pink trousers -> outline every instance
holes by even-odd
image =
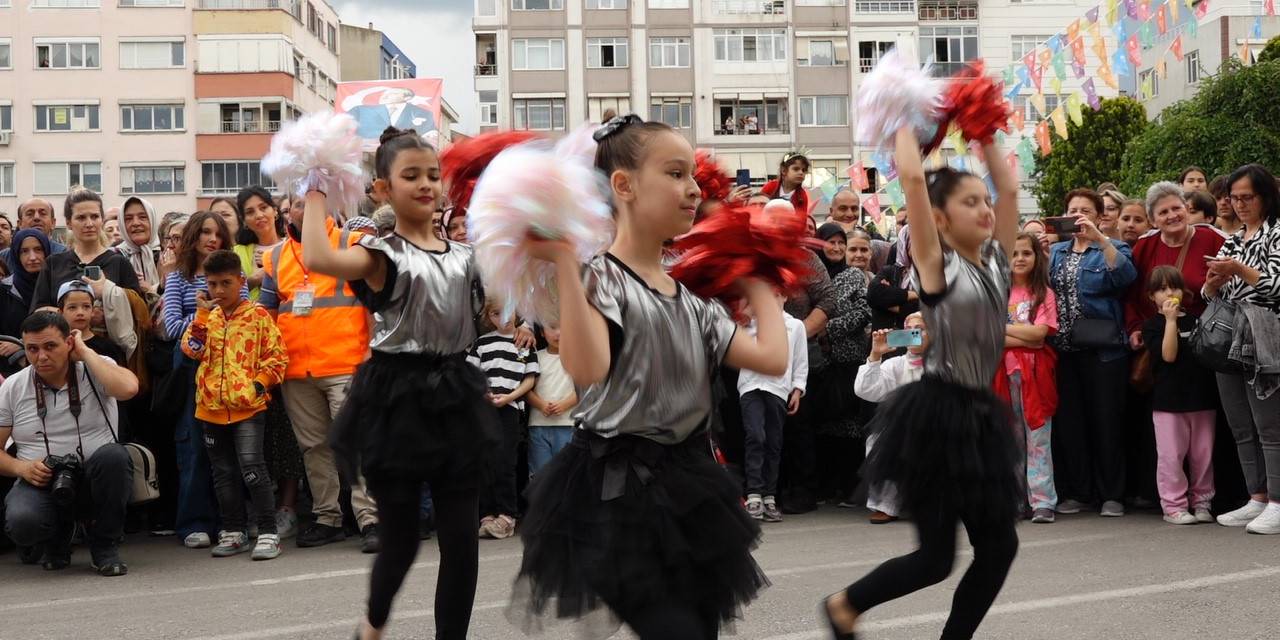
[[[1170,514],[1201,506],[1207,507],[1214,495],[1212,455],[1217,412],[1210,410],[1183,413],[1153,412],[1153,419],[1157,452],[1157,486],[1163,511]]]

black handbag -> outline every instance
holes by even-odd
[[[1123,337],[1114,320],[1108,319],[1080,317],[1076,320],[1071,329],[1070,344],[1074,347],[1081,349],[1090,349],[1124,346]]]
[[[1218,373],[1238,373],[1243,371],[1241,364],[1228,358],[1236,325],[1237,304],[1218,297],[1210,299],[1207,308],[1199,319],[1189,342],[1193,356],[1204,366]]]

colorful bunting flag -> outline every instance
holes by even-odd
[[[1063,107],[1060,105],[1049,114],[1053,124],[1055,133],[1064,140],[1068,139],[1068,133],[1066,121],[1066,115]]]
[[[1141,56],[1138,36],[1135,35],[1130,37],[1126,43],[1126,48],[1129,62],[1135,66],[1141,63]]]
[[[1257,39],[1262,39],[1262,21],[1261,16],[1257,16],[1252,27],[1252,38]]]
[[[1025,118],[1023,109],[1015,108],[1012,113],[1011,119],[1012,128],[1015,133],[1020,133],[1025,126]]]
[[[965,155],[957,155],[950,158],[948,165],[953,169],[963,172],[968,171],[968,163]]]
[[[1167,70],[1167,64],[1165,60],[1161,59],[1157,63],[1154,69],[1154,73],[1155,73],[1162,79],[1167,79],[1168,75]]]
[[[1153,75],[1148,73],[1142,80],[1139,87],[1140,98],[1143,100],[1150,100],[1153,96]]]
[[[857,191],[864,191],[870,187],[864,164],[860,161],[852,165],[848,170],[848,175],[850,176],[852,188]]]
[[[1239,54],[1238,52],[1239,58],[1244,65],[1250,65],[1252,60],[1252,55],[1247,41],[1241,43]]]
[[[1024,138],[1015,151],[1021,169],[1021,173],[1028,175],[1033,174],[1035,167],[1035,149],[1032,142],[1028,139]]]
[[[1138,19],[1138,5],[1137,0],[1124,0],[1126,13],[1129,18],[1134,20]]]
[[[1008,136],[1005,132],[1001,130],[997,130],[995,136],[995,143],[997,147],[1002,147],[1004,146]]]
[[[967,148],[961,131],[957,128],[952,128],[945,137],[959,156],[967,153]]]
[[[1264,10],[1267,16],[1276,16],[1277,12],[1275,4],[1275,0],[1264,0],[1263,7],[1264,5]]]
[[[1053,55],[1052,59],[1052,63],[1054,74],[1059,81],[1064,80],[1066,76],[1066,67],[1063,54],[1061,51]],[[1081,42],[1079,39],[1075,42]]]
[[[1084,78],[1086,74],[1086,70],[1084,65],[1077,61],[1073,60],[1072,63],[1072,67],[1073,73],[1076,79],[1080,79]]]
[[[1080,29],[1080,19],[1074,19],[1067,27],[1066,33],[1068,42],[1078,38]]]
[[[1191,10],[1194,9],[1194,4],[1195,0],[1183,0],[1185,5],[1187,9]]]
[[[1118,14],[1119,0],[1107,0],[1107,7],[1104,13],[1105,25],[1109,27],[1117,22]]]
[[[1005,86],[1011,86],[1017,82],[1017,75],[1014,66],[1010,65],[1004,69],[1003,76],[1003,81]]]
[[[1051,79],[1050,84],[1051,91],[1056,95],[1062,95],[1062,81],[1055,77]]]
[[[1052,151],[1052,145],[1049,132],[1049,122],[1041,120],[1036,127],[1036,138],[1042,155],[1049,155]]]
[[[1198,23],[1196,19],[1191,19],[1187,21],[1187,31],[1188,37],[1192,38],[1196,38],[1198,34]]]
[[[1162,35],[1166,33],[1167,29],[1167,12],[1165,6],[1161,5],[1158,10],[1156,16],[1156,23],[1158,28],[1158,32]]]
[[[1202,0],[1197,4],[1195,6],[1195,14],[1197,19],[1202,19],[1206,16],[1209,9],[1210,0]]]
[[[862,206],[868,213],[872,220],[878,224],[882,221],[883,216],[878,194],[871,194],[861,201]]]
[[[830,203],[839,190],[840,186],[838,181],[833,177],[820,184],[819,186],[824,202]]]
[[[1047,48],[1040,49],[1038,55],[1039,65],[1042,69],[1047,67],[1051,64],[1054,52]]]
[[[1074,92],[1068,96],[1066,104],[1068,115],[1073,123],[1077,126],[1081,126],[1083,122],[1083,116],[1082,109],[1083,103],[1079,92]]]
[[[1171,23],[1176,24],[1178,23],[1180,10],[1177,0],[1169,0],[1167,4],[1171,19]]]
[[[1072,52],[1074,61],[1082,65],[1086,64],[1085,51],[1085,45],[1084,38],[1080,37],[1072,41]]]
[[[1006,91],[1005,97],[1011,100],[1015,98],[1019,94],[1021,90],[1025,85],[1023,81],[1019,80],[1016,84]]]
[[[1117,91],[1119,90],[1118,78],[1109,67],[1104,67],[1099,69],[1099,75],[1110,89]]]
[[[1154,44],[1154,28],[1150,22],[1145,22],[1140,26],[1139,35],[1141,45],[1144,50],[1151,48]],[[1139,64],[1137,61],[1133,64]]]
[[[1028,101],[1035,106],[1037,115],[1039,118],[1043,118],[1045,113],[1047,112],[1046,100],[1043,94],[1038,92],[1029,96]]]
[[[1176,60],[1182,61],[1184,57],[1182,47],[1182,36],[1180,33],[1174,40],[1171,45],[1171,49],[1174,53]],[[1171,6],[1176,6],[1176,3],[1171,3]]]
[[[905,197],[899,180],[895,178],[886,185],[885,191],[890,200],[890,207],[895,211],[902,208],[905,204]]]
[[[1093,79],[1089,78],[1082,85],[1088,103],[1091,108],[1096,111],[1101,108],[1100,102]]]
[[[1098,22],[1093,22],[1088,25],[1088,32],[1095,40],[1101,38],[1101,28]]]
[[[1059,52],[1063,46],[1063,43],[1061,34],[1056,34],[1046,41],[1045,45],[1055,54]]]
[[[1149,0],[1139,0],[1137,9],[1137,14],[1136,19],[1143,22],[1148,21],[1152,16],[1150,8]]]
[[[1095,6],[1086,12],[1086,19],[1091,25],[1095,25],[1098,21],[1099,15],[1099,6]]]

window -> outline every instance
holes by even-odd
[[[565,130],[565,100],[560,97],[550,99],[514,99],[514,129],[539,131],[550,130]]]
[[[718,117],[716,135],[739,135],[784,134],[789,132],[789,118],[787,110],[787,100],[782,98],[719,98],[715,100],[716,113]]]
[[[800,97],[798,103],[799,110],[800,126],[814,126],[818,127],[831,126],[848,126],[848,99],[844,96],[813,96],[811,97]]]
[[[915,0],[857,0],[855,7],[857,13],[869,13],[873,14],[880,13],[915,13],[916,9],[916,4]]]
[[[333,53],[337,54],[338,41],[336,27],[330,24],[326,25],[327,37],[326,43],[329,50]]]
[[[59,69],[96,69],[100,67],[99,44],[98,38],[59,41],[47,40],[36,40],[36,68]]]
[[[202,36],[197,36],[198,54],[196,58],[197,73],[250,73],[275,71],[289,73],[292,64],[290,60],[295,54],[291,42],[280,35],[258,36],[246,35],[224,36]]]
[[[209,114],[203,109],[210,108],[216,109],[220,127],[211,133],[274,133],[279,129],[286,105],[280,102],[244,102],[242,103],[225,103],[213,105],[201,105],[202,112]],[[208,130],[201,133],[210,133]]]
[[[136,105],[121,105],[121,131],[181,131],[185,129],[183,105],[170,105],[158,104],[154,105],[138,104]]]
[[[932,74],[941,77],[948,77],[963,69],[965,63],[974,59],[978,56],[977,26],[920,26],[920,56],[933,61]]]
[[[514,59],[513,70],[564,70],[564,51],[565,41],[561,39],[513,39]]]
[[[244,187],[257,185],[272,190],[276,186],[271,178],[261,173],[259,161],[218,161],[201,163],[201,193],[205,195],[229,195],[238,193]]]
[[[1186,65],[1186,77],[1189,84],[1197,83],[1201,79],[1202,71],[1200,64],[1200,58],[1198,50],[1187,53],[1184,58]]]
[[[496,126],[498,123],[498,91],[478,91],[480,107],[480,124],[483,126]]]
[[[79,105],[35,105],[36,132],[77,131],[100,131],[99,112],[98,105],[81,104]]]
[[[185,46],[183,40],[175,41],[126,41],[120,43],[120,69],[149,69],[180,68],[185,66]]]
[[[0,39],[0,69],[12,69],[11,40],[8,38]]]
[[[648,7],[651,9],[686,9],[689,7],[688,0],[648,0]]]
[[[882,56],[886,54],[896,46],[896,43],[892,41],[864,41],[859,43],[859,68],[862,73],[869,73],[879,61]]]
[[[15,164],[11,162],[0,163],[0,196],[16,196],[16,187]]]
[[[309,88],[315,91],[317,78],[317,69],[315,65],[307,62],[306,82]]]
[[[629,49],[627,37],[616,37],[612,38],[587,38],[587,68],[623,68],[628,67],[628,53]]]
[[[599,9],[603,10],[614,9],[627,9],[627,0],[587,0],[586,5],[586,9]]]
[[[786,29],[716,29],[714,33],[715,51],[715,61],[720,62],[778,62],[787,60]]]
[[[545,10],[562,10],[564,7],[564,0],[512,0],[512,9],[517,11],[522,10],[528,11]]]
[[[293,74],[296,79],[301,79],[303,71],[302,60],[301,56],[295,53],[293,56]]]
[[[122,167],[120,171],[120,194],[179,194],[185,192],[185,171],[183,166],[162,166],[152,167],[141,166],[137,167]]]
[[[1154,68],[1139,73],[1138,84],[1138,89],[1141,94],[1143,88],[1149,80],[1152,88],[1149,96],[1144,96],[1147,98],[1154,98],[1159,96],[1159,75]]]
[[[1049,40],[1053,36],[1039,35],[1013,35],[1011,38],[1011,61],[1018,64],[1027,53],[1035,50],[1038,46]]]
[[[0,131],[12,131],[12,106],[7,104],[3,105],[0,105]]]
[[[497,0],[476,0],[476,15],[483,17],[492,17],[497,15]]]
[[[101,162],[55,162],[53,163],[34,163],[34,195],[51,195],[62,196],[68,193],[72,187],[79,186],[101,193],[102,189],[101,170]]]
[[[837,63],[835,52],[835,45],[834,41],[828,40],[809,41],[809,57],[807,60],[808,65],[813,66],[835,66]]]
[[[846,0],[796,0],[795,4],[798,6],[846,6]]]
[[[690,64],[690,39],[683,37],[652,37],[650,41],[650,60],[649,64],[651,68],[688,68]]]
[[[674,128],[691,128],[693,124],[692,114],[693,104],[692,97],[666,97],[651,99],[650,110],[650,120],[662,122]]]
[[[101,6],[100,0],[32,0],[30,6],[34,8],[97,8]]]
[[[119,7],[185,7],[185,0],[119,0]]]
[[[1012,102],[1014,109],[1023,111],[1025,117],[1025,121],[1033,125],[1038,121],[1047,118],[1049,114],[1059,106],[1060,102],[1059,96],[1049,93],[1044,94],[1046,112],[1042,114],[1038,110],[1034,104],[1030,101],[1026,95],[1022,95],[1016,96]]]
[[[607,111],[613,111],[613,113],[618,115],[627,114],[632,112],[629,97],[588,97],[588,120],[591,122],[604,122],[603,114]]]
[[[961,21],[978,20],[978,7],[977,0],[921,0],[919,7],[919,21]]]
[[[786,8],[785,0],[713,0],[712,7],[714,12],[720,14],[760,14],[781,15],[785,14]]]
[[[307,4],[307,26],[309,31],[315,35],[319,35],[320,33],[319,25],[321,21],[316,11],[315,6],[309,2]]]

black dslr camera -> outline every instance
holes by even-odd
[[[82,474],[82,462],[74,453],[60,456],[48,454],[42,463],[52,472],[53,478],[50,484],[50,490],[56,504],[60,507],[68,507],[74,504],[75,500],[77,483]]]

